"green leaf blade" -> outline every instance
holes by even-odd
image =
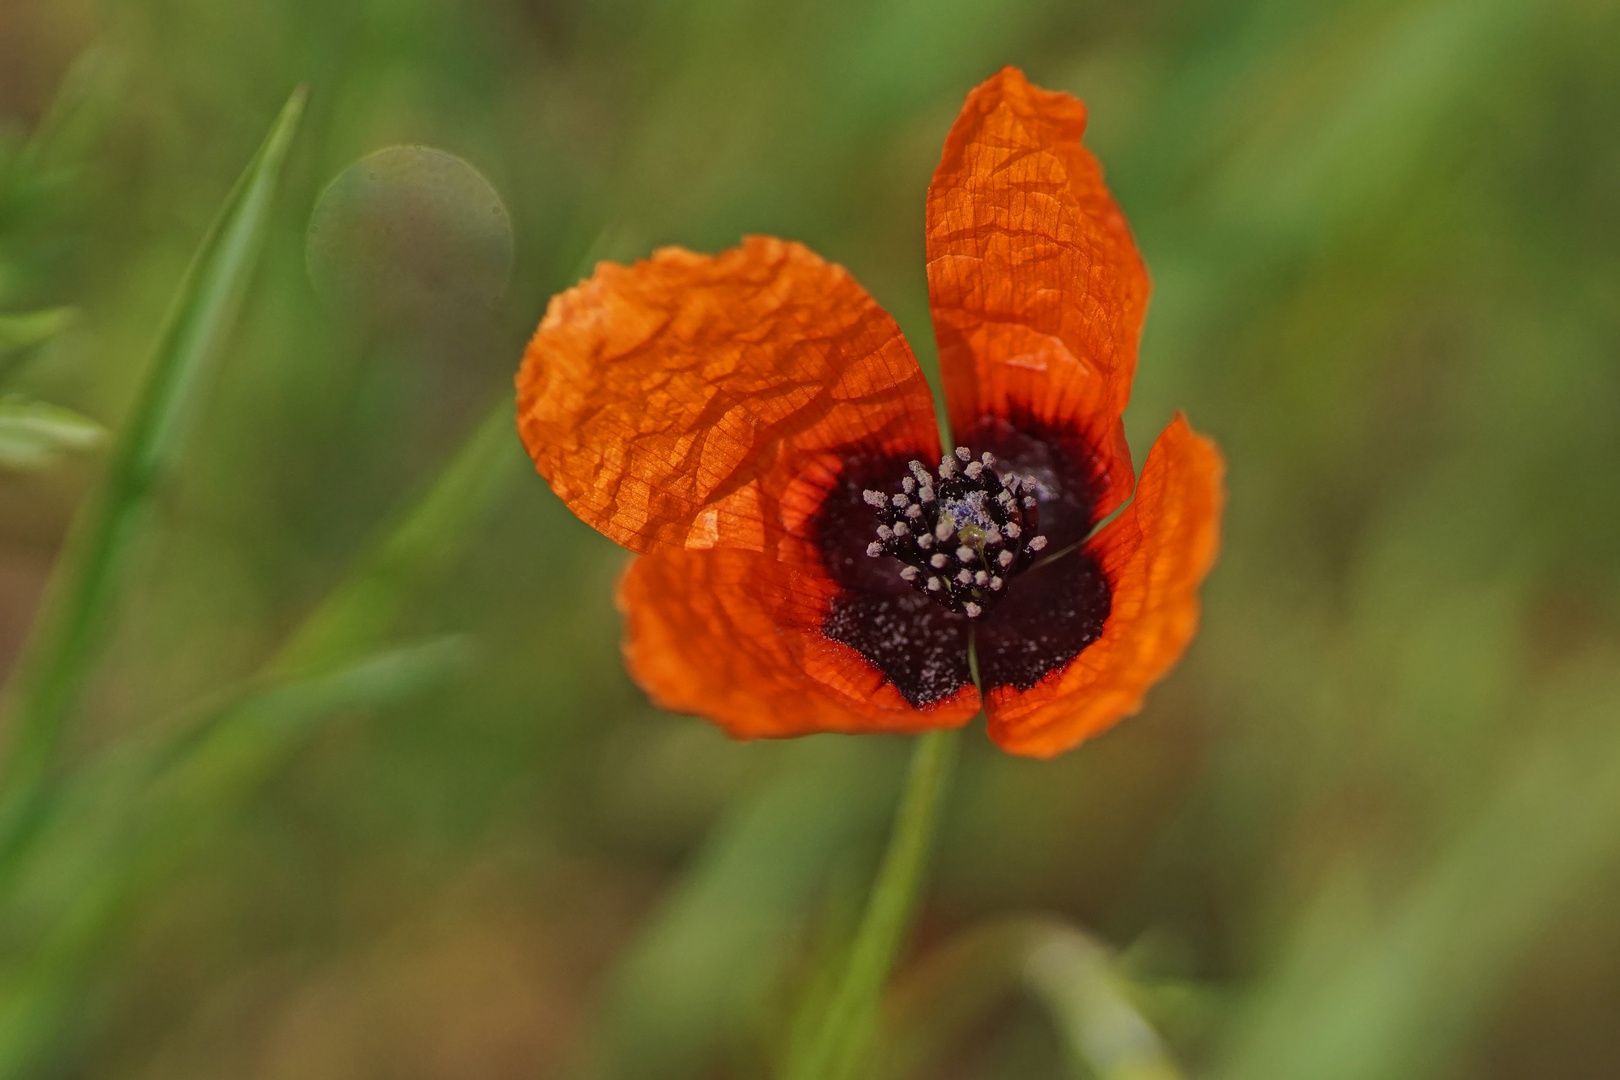
[[[0,794],[0,856],[11,846],[18,823],[25,820],[48,771],[64,723],[88,677],[116,599],[123,589],[132,545],[144,533],[157,489],[184,444],[190,407],[207,373],[215,366],[239,312],[264,241],[283,167],[308,96],[302,87],[288,101],[194,257],[160,335],[143,393],[119,442],[104,482],[79,522],[58,567],[7,703],[10,723],[16,733]]]

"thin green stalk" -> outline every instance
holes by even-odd
[[[509,393],[498,400],[426,492],[398,517],[382,539],[326,598],[268,664],[268,673],[284,674],[353,658],[375,648],[386,638],[410,592],[449,564],[524,470],[525,459],[516,438],[513,400]]]
[[[842,1080],[853,1075],[874,1035],[883,988],[910,921],[959,746],[959,730],[934,731],[917,738],[907,782],[887,848],[843,972],[831,998],[817,1035],[788,1064],[784,1080]]]
[[[0,858],[35,814],[67,718],[87,680],[108,627],[114,603],[126,583],[130,552],[145,529],[160,489],[181,449],[199,387],[218,359],[240,309],[263,244],[282,169],[303,109],[306,93],[301,87],[289,100],[195,256],[164,325],[144,389],[94,501],[63,558],[8,703],[8,725],[15,734],[5,766],[3,796],[0,800]]]

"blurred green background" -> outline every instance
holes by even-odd
[[[833,737],[747,745],[650,708],[620,670],[611,586],[626,556],[571,517],[532,473],[501,410],[522,347],[548,299],[601,257],[634,258],[665,242],[714,251],[753,231],[799,239],[852,269],[933,363],[923,267],[922,197],[964,93],[1005,62],[1091,106],[1089,134],[1156,281],[1128,431],[1139,457],[1176,407],[1222,443],[1231,464],[1226,541],[1196,646],[1139,717],[1049,764],[1011,759],[970,731],[927,895],[886,1022],[884,1074],[959,1078],[1167,1075],[1114,1050],[1159,1038],[1190,1077],[1343,1079],[1620,1077],[1620,8],[1610,0],[1091,0],[697,0],[4,0],[0,5],[0,373],[14,416],[0,424],[0,663],[15,667],[70,524],[113,456],[94,428],[126,429],[187,262],[296,83],[311,88],[242,316],[198,387],[193,423],[122,570],[103,651],[65,720],[37,811],[0,858],[0,1074],[9,1077],[768,1077],[796,1007],[848,930],[899,792],[906,742]],[[499,196],[429,155],[358,175],[308,244],[317,198],[355,161],[395,144],[434,146],[471,164]]]

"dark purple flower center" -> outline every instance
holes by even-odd
[[[910,587],[946,609],[979,619],[1005,597],[1010,580],[1033,564],[1048,542],[1039,532],[1036,481],[1009,471],[999,471],[994,456],[986,451],[978,461],[967,447],[959,447],[941,460],[935,476],[919,461],[909,461],[910,475],[898,479],[892,491],[866,489],[862,497],[875,513],[875,537],[865,550],[872,559],[888,556],[900,562],[899,577]]]

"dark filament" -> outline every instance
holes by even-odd
[[[1028,568],[1047,545],[1046,537],[1037,534],[1038,514],[1034,489],[1024,478],[1012,473],[997,474],[994,456],[987,452],[976,462],[968,448],[959,447],[940,461],[937,479],[919,460],[908,463],[911,475],[901,479],[897,493],[866,489],[862,496],[877,514],[876,539],[867,546],[868,557],[890,556],[903,564],[898,575],[918,592],[946,608],[977,619],[1004,597],[1011,578]]]

